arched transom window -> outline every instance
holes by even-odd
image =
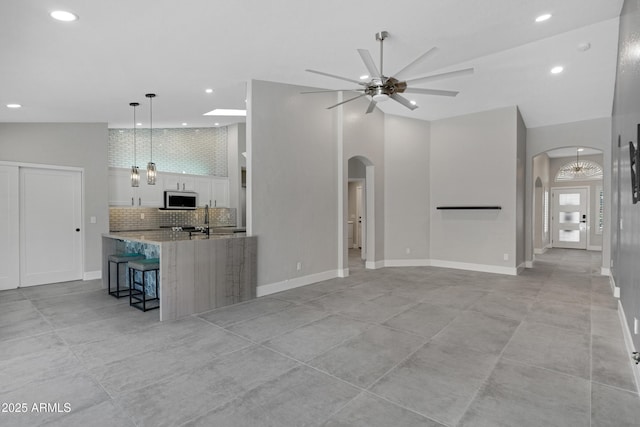
[[[561,167],[556,175],[555,180],[556,182],[561,181],[565,181],[578,180],[582,181],[587,180],[599,180],[603,178],[603,171],[601,166],[597,163],[593,161],[579,159],[581,160],[575,160],[567,163]]]

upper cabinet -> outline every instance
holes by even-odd
[[[211,207],[229,207],[229,179],[224,177],[217,177],[158,172],[156,181],[156,185],[147,185],[146,180],[146,170],[140,170],[140,187],[131,187],[130,170],[122,168],[109,168],[109,206],[136,207],[163,207],[164,190],[179,191],[193,191],[198,193],[198,202],[200,207],[207,205]]]
[[[148,185],[146,181],[146,170],[140,170],[140,182],[139,187],[131,187],[131,181],[130,170],[121,168],[110,168],[108,177],[109,203],[110,206],[149,207],[162,207],[163,203],[163,189],[159,179],[156,185]]]
[[[228,178],[220,177],[198,176],[195,179],[195,190],[198,194],[199,205],[203,208],[206,204],[210,207],[229,207],[229,182]]]

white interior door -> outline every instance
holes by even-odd
[[[29,168],[20,168],[20,286],[29,286],[82,279],[82,232],[81,173],[76,171]]]
[[[552,246],[562,248],[586,249],[587,245],[588,192],[588,188],[569,188],[567,189],[555,189],[552,191],[553,209],[553,242]]]
[[[18,201],[19,193],[19,174],[17,166],[0,166],[0,290],[17,288],[19,284],[19,207]]]

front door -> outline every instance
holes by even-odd
[[[553,233],[552,246],[560,248],[587,249],[587,229],[588,207],[588,188],[568,188],[566,189],[553,189],[552,193],[553,213]]]
[[[20,168],[20,286],[29,286],[82,279],[82,234],[81,230],[82,212],[81,191],[82,187],[81,172],[75,171],[32,168]]]

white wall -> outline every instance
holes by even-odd
[[[516,186],[515,190],[516,204],[516,228],[515,232],[516,242],[516,268],[523,269],[525,265],[525,223],[524,219],[525,215],[525,192],[526,170],[526,127],[523,119],[518,109],[516,108],[517,129],[516,168]]]
[[[248,160],[248,231],[258,239],[258,295],[297,285],[296,278],[324,273],[335,276],[337,265],[337,161],[334,111],[325,108],[335,102],[335,95],[320,94],[304,95],[299,94],[308,88],[262,81],[251,81],[248,87],[247,144]],[[301,262],[301,270],[297,271],[297,262]]]
[[[108,231],[109,225],[107,193],[108,159],[107,151],[108,139],[107,123],[0,123],[0,160],[5,161],[31,163],[50,165],[79,167],[84,168],[84,220],[85,240],[84,273],[99,273],[102,267],[101,250],[101,234]],[[96,216],[96,224],[90,223],[90,216]]]
[[[533,243],[534,251],[538,253],[542,253],[550,243],[550,228],[544,233],[544,191],[549,192],[549,199],[550,197],[550,185],[549,168],[550,160],[547,154],[542,154],[536,156],[532,159],[533,165],[532,181],[534,186],[536,179],[540,179],[541,183],[541,187],[535,190],[540,194],[533,194],[532,199],[532,203],[527,209],[531,210],[530,215],[534,214],[535,222],[533,229]],[[547,213],[550,219],[550,213],[548,210]],[[548,208],[550,208],[550,198],[549,204]]]
[[[609,233],[611,220],[609,216],[611,211],[611,169],[606,166],[611,164],[611,117],[595,119],[542,127],[527,129],[527,166],[533,165],[533,157],[552,149],[577,146],[597,149],[603,151],[604,161],[604,174],[603,183],[605,199],[605,225],[603,233],[602,268],[608,268],[610,261],[610,248]],[[533,198],[533,182],[532,173],[527,173],[526,180],[526,196],[527,206],[525,210],[525,255],[528,262],[533,261],[532,219],[531,210]]]
[[[413,260],[413,264],[419,263],[419,259],[425,261],[429,258],[429,224],[430,220],[429,197],[429,174],[430,122],[391,115],[386,115],[384,123],[385,141],[384,161],[385,165],[385,258],[387,265],[401,265],[408,260]]]
[[[518,113],[516,106],[431,122],[430,188],[431,200],[430,252],[432,264],[439,265],[515,274],[517,265],[517,184]],[[435,210],[438,205],[500,205],[502,210],[469,210],[459,211]],[[508,255],[508,260],[504,261],[504,254]]]

